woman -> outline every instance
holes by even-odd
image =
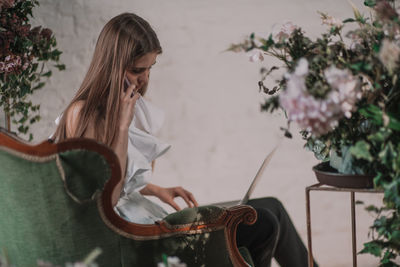
[[[149,183],[153,161],[170,147],[153,136],[161,125],[162,117],[161,112],[141,98],[146,92],[151,67],[156,63],[156,58],[162,51],[159,41],[154,31],[146,21],[134,14],[125,13],[111,19],[101,31],[89,69],[77,93],[65,110],[58,123],[54,138],[58,141],[73,137],[84,137],[93,138],[111,147],[118,156],[125,177],[119,183],[111,199],[116,210],[122,217],[137,223],[153,223],[168,214],[160,207],[147,199],[143,195],[152,195],[175,208],[181,210],[174,200],[177,196],[183,198],[189,207],[198,206],[196,199],[190,192],[180,187],[165,188]],[[273,255],[282,266],[307,266],[307,252],[288,216],[282,205],[276,199],[270,198],[250,200],[249,204],[257,209],[259,220],[252,226],[239,226],[237,241],[239,245],[248,247],[255,261],[257,266],[269,266]]]

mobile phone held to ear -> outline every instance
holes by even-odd
[[[131,85],[127,77],[125,77],[124,80],[124,92],[126,92],[130,85]]]

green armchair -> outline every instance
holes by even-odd
[[[176,256],[188,266],[254,266],[246,249],[238,249],[236,245],[236,229],[239,223],[253,224],[256,219],[256,211],[248,206],[239,206],[228,209],[223,209],[213,206],[207,206],[183,210],[169,215],[164,220],[151,225],[143,225],[131,223],[121,218],[115,213],[111,203],[111,194],[121,174],[118,159],[111,149],[92,140],[86,139],[72,139],[56,144],[47,141],[37,145],[30,145],[0,129],[0,247],[5,249],[13,266],[35,266],[38,259],[61,265],[67,262],[74,262],[82,259],[98,246],[103,251],[96,261],[101,266],[155,266],[162,261],[162,255]]]

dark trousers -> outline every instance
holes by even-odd
[[[270,267],[273,256],[281,267],[308,267],[308,260],[307,251],[290,218],[281,202],[275,198],[251,199],[247,204],[255,208],[257,212],[258,218],[254,225],[248,225],[240,224],[237,231],[237,243],[239,247],[244,246],[248,248],[252,257],[256,267]]]

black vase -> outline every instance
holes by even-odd
[[[323,162],[313,167],[313,170],[315,173],[318,181],[322,184],[333,186],[341,188],[351,188],[366,189],[373,188],[373,179],[375,175],[368,175],[348,174],[344,174],[338,173],[338,171],[330,166],[329,162]]]

